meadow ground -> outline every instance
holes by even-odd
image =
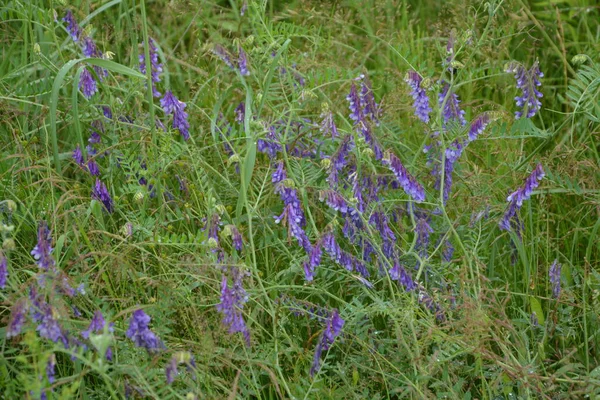
[[[436,399],[567,399],[600,397],[600,6],[593,0],[493,0],[485,1],[383,0],[73,0],[4,0],[0,8],[0,391],[4,399]]]

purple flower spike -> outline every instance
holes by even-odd
[[[226,65],[232,69],[236,69],[231,59],[231,54],[222,46],[218,44],[214,46],[213,53],[219,57]]]
[[[421,257],[426,257],[430,239],[430,235],[433,231],[426,218],[419,218],[416,223],[415,228],[415,232],[417,236],[415,248],[418,250]]]
[[[475,119],[472,123],[470,128],[468,134],[467,144],[475,140],[485,129],[491,120],[487,114],[482,114]]]
[[[338,131],[334,121],[333,114],[330,112],[325,112],[321,114],[322,122],[320,126],[320,130],[323,135],[331,135],[332,139],[338,136]]]
[[[552,286],[552,295],[555,299],[559,297],[561,289],[561,280],[560,282],[561,274],[561,264],[555,259],[549,270],[549,280]]]
[[[409,292],[413,290],[417,287],[413,280],[403,266],[396,260],[393,267],[389,270],[390,278],[397,281],[402,284],[406,291]]]
[[[40,323],[36,328],[39,333],[40,337],[49,339],[56,344],[60,339],[63,343],[67,342],[68,343],[57,320],[56,321],[54,310],[50,304],[45,303],[41,305],[41,319]]]
[[[167,384],[171,384],[175,379],[178,373],[178,364],[176,356],[173,356],[170,361],[167,365],[165,369],[166,380]]]
[[[85,57],[92,58],[100,58],[102,57],[102,53],[98,50],[97,46],[93,40],[93,39],[87,36],[83,38],[82,43],[82,51]]]
[[[538,164],[534,170],[525,181],[524,185],[512,193],[507,198],[507,202],[509,202],[509,207],[500,222],[500,228],[507,231],[511,229],[511,222],[516,216],[517,211],[521,208],[523,201],[529,199],[534,189],[538,187],[539,183],[545,175],[542,165]],[[516,225],[518,229],[518,224],[516,224]],[[517,234],[519,231],[517,228]]]
[[[88,339],[90,334],[93,333],[102,332],[106,323],[101,311],[99,310],[95,312],[91,322],[88,328],[80,334],[86,339]],[[113,332],[114,328],[112,322],[109,326],[109,332]]]
[[[14,337],[19,335],[21,331],[26,319],[27,305],[25,299],[17,301],[13,306],[11,310],[11,317],[8,325],[6,331],[6,337],[9,338]]]
[[[410,196],[417,202],[421,202],[425,200],[425,192],[422,186],[410,175],[397,156],[391,152],[387,151],[383,159],[383,164],[387,166],[394,174],[406,193]]]
[[[545,75],[540,71],[538,62],[536,61],[529,71],[522,65],[515,63],[510,64],[505,72],[514,73],[516,80],[516,87],[522,91],[521,96],[515,97],[516,105],[522,109],[514,113],[517,120],[525,114],[527,118],[532,118],[541,107],[541,103],[539,99],[544,95],[536,89],[541,85],[540,79]]]
[[[56,358],[54,353],[52,353],[49,358],[46,365],[46,375],[48,379],[48,380],[51,384],[55,382],[55,374]]]
[[[178,129],[183,138],[187,141],[190,137],[189,130],[188,114],[184,111],[186,104],[175,97],[171,91],[167,91],[163,97],[160,101],[160,103],[166,115],[173,114],[173,128]]]
[[[38,240],[37,244],[31,252],[31,254],[36,261],[36,263],[40,269],[47,271],[54,268],[55,264],[55,261],[52,256],[53,249],[51,246],[52,241],[51,232],[48,227],[46,221],[40,221],[38,228]]]
[[[361,75],[361,90],[359,95],[364,115],[369,117],[376,125],[379,125],[379,117],[381,113],[381,107],[376,103],[375,98],[373,92],[371,83],[367,76]]]
[[[243,246],[242,236],[238,229],[234,226],[232,224],[231,229],[233,246],[237,251],[241,251]]]
[[[320,370],[320,359],[323,351],[327,351],[334,342],[336,338],[340,335],[345,322],[339,315],[337,310],[334,309],[326,321],[324,330],[320,340],[315,349],[315,353],[310,371],[310,375],[313,376]]]
[[[72,37],[73,41],[78,42],[82,33],[81,29],[78,24],[74,17],[73,12],[72,14],[71,10],[67,10],[65,17],[64,16],[62,20],[68,24],[67,28],[68,34]]]
[[[462,126],[466,125],[466,121],[464,117],[465,111],[460,109],[458,95],[452,92],[448,93],[451,87],[446,82],[443,86],[438,99],[440,107],[444,106],[443,107],[443,125],[444,129],[451,120],[457,120],[460,124]]]
[[[415,111],[415,115],[422,121],[425,123],[429,123],[430,117],[429,115],[432,110],[429,104],[429,99],[422,85],[423,79],[416,71],[410,70],[407,74],[405,80],[412,89],[411,94],[414,100],[413,107]]]
[[[141,309],[133,312],[126,335],[129,338],[133,341],[137,347],[142,347],[151,352],[155,352],[161,349],[163,346],[157,336],[148,328],[151,318]]]
[[[239,123],[243,123],[244,122],[246,110],[245,109],[245,104],[244,102],[240,102],[240,103],[236,108],[234,112],[235,114],[235,121]]]
[[[152,38],[149,38],[149,50],[151,69],[152,88],[154,97],[160,97],[161,93],[156,89],[156,83],[160,82],[160,75],[163,71],[163,67],[159,60],[157,48],[156,43]],[[139,56],[140,72],[145,75],[146,73],[146,68],[145,51],[141,51]]]
[[[83,167],[84,163],[83,155],[81,149],[79,145],[77,145],[77,147],[73,150],[72,157],[73,159],[76,163],[78,165],[81,167]]]
[[[0,251],[0,288],[4,289],[6,285],[8,279],[8,275],[7,258]]]
[[[247,56],[243,49],[240,46],[239,51],[238,58],[238,62],[240,73],[243,76],[248,76],[250,75],[250,71],[248,69],[248,63]]]
[[[114,210],[113,201],[107,188],[104,183],[97,178],[95,184],[92,190],[92,198],[97,200],[101,202],[104,206],[106,210],[111,214]]]
[[[346,98],[349,102],[349,108],[351,112],[349,117],[357,124],[361,122],[364,122],[364,118],[363,113],[361,102],[355,83],[352,84],[350,91]]]
[[[224,273],[222,277],[220,303],[215,307],[223,316],[222,324],[229,328],[229,334],[239,333],[238,332],[242,333],[247,346],[251,346],[250,337],[250,332],[244,320],[242,312],[244,305],[248,301],[248,296],[242,285],[243,278],[249,274],[244,272],[235,267],[231,267],[232,283],[230,288],[227,277]]]
[[[85,98],[89,99],[98,91],[97,84],[90,71],[86,68],[84,68],[81,73],[78,87],[82,92]]]

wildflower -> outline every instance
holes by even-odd
[[[462,153],[464,149],[464,145],[460,141],[456,140],[452,143],[451,143],[445,151],[444,172],[444,177],[443,200],[445,205],[450,195],[451,188],[453,181],[453,176],[452,176],[456,162]],[[438,173],[437,176],[436,187],[439,189],[441,178],[441,174]]]
[[[3,255],[1,251],[0,252],[0,288],[4,289],[6,285],[8,277],[8,275],[7,258]]]
[[[347,202],[344,199],[341,195],[336,192],[332,190],[323,190],[325,191],[320,191],[319,196],[319,201],[325,201],[328,206],[335,210],[340,212],[343,215],[349,212],[352,212],[352,208],[348,206]]]
[[[81,167],[83,167],[84,163],[83,155],[81,149],[79,145],[78,144],[74,150],[73,149],[72,157],[77,164],[78,165]]]
[[[87,68],[84,68],[81,73],[78,87],[82,92],[85,98],[89,99],[98,91],[97,84],[95,80],[90,72]]]
[[[234,111],[235,115],[235,121],[239,123],[243,123],[244,122],[246,110],[245,109],[245,104],[244,102],[240,102],[240,104],[238,105]]]
[[[297,208],[294,204],[288,203],[284,208],[284,210],[281,215],[275,217],[275,222],[279,223],[283,220],[285,224],[289,227],[289,235],[295,237],[299,244],[304,248],[307,253],[310,253],[311,249],[310,241],[302,228],[302,225],[304,220],[304,216],[301,209]]]
[[[112,213],[114,210],[113,201],[107,188],[104,183],[97,178],[95,184],[92,190],[92,198],[97,200],[101,202],[109,213]]]
[[[320,130],[323,135],[330,134],[333,139],[338,136],[337,128],[334,121],[333,114],[329,111],[321,114],[322,122],[320,126]]]
[[[54,383],[55,381],[55,374],[56,358],[54,353],[52,353],[49,358],[46,365],[46,374],[47,378],[50,383]]]
[[[389,270],[390,278],[397,281],[402,284],[406,291],[409,292],[415,289],[416,285],[408,273],[402,265],[396,260],[394,263],[393,267]]]
[[[511,222],[516,216],[517,211],[521,208],[523,201],[527,200],[531,195],[533,191],[539,184],[539,182],[545,175],[542,165],[538,164],[534,170],[525,181],[523,186],[519,188],[508,196],[507,199],[509,206],[502,219],[499,224],[501,229],[506,230],[511,230]],[[517,229],[517,233],[519,233],[519,229]]]
[[[55,261],[52,256],[53,249],[51,245],[52,240],[51,233],[45,221],[40,221],[37,234],[38,240],[37,244],[31,252],[30,254],[33,256],[40,269],[47,271],[55,266]]]
[[[403,187],[404,191],[416,201],[421,202],[425,200],[425,192],[422,186],[410,175],[397,156],[391,152],[387,151],[383,159],[383,164],[387,166],[393,172],[401,186]]]
[[[158,98],[162,94],[157,90],[156,83],[160,82],[160,75],[163,71],[163,67],[159,60],[156,42],[151,38],[148,39],[150,61],[153,96]],[[146,66],[145,51],[141,51],[139,55],[140,72],[145,75],[146,73]]]
[[[540,79],[545,75],[540,71],[538,62],[537,60],[529,70],[528,70],[522,65],[515,63],[510,63],[505,72],[514,73],[516,80],[516,87],[522,91],[521,96],[515,96],[516,106],[521,108],[521,110],[515,112],[515,118],[518,119],[524,115],[528,118],[532,118],[539,110],[541,106],[540,98],[544,95],[536,89],[541,85]]]
[[[364,122],[364,117],[360,97],[357,90],[355,83],[352,83],[350,91],[346,98],[349,102],[349,107],[351,112],[349,117],[357,124]]]
[[[155,334],[148,328],[151,318],[143,310],[139,309],[133,312],[126,335],[129,338],[134,342],[136,346],[145,348],[150,352],[158,351],[163,345]]]
[[[88,170],[92,176],[100,176],[100,171],[99,166],[94,159],[89,159],[87,163],[87,166]]]
[[[233,225],[232,224],[231,229],[233,246],[237,251],[241,251],[243,246],[242,236],[238,229]]]
[[[244,320],[242,312],[244,305],[248,301],[248,296],[242,285],[244,277],[250,275],[242,271],[235,267],[231,267],[232,283],[232,287],[229,286],[226,274],[222,275],[220,303],[216,307],[219,312],[223,314],[223,318],[222,323],[229,328],[229,333],[232,334],[240,332],[243,336],[247,346],[250,346],[250,333]]]
[[[314,272],[316,267],[321,264],[322,252],[322,240],[318,240],[312,248],[309,254],[309,260],[304,263],[304,267],[305,277],[306,281],[311,282],[314,278]]]
[[[9,338],[19,335],[25,322],[27,308],[25,299],[21,299],[12,306],[11,313],[11,317],[6,330],[6,337]]]
[[[444,248],[443,250],[442,257],[445,262],[450,262],[452,259],[454,252],[455,249],[450,240],[446,240],[444,244]]]
[[[98,49],[95,43],[92,38],[91,38],[87,36],[83,38],[82,43],[82,51],[85,57],[92,58],[101,58],[102,54]]]
[[[470,128],[468,134],[467,144],[475,140],[486,128],[490,121],[489,115],[485,114],[482,114],[475,119],[472,123]]]
[[[433,233],[433,230],[425,217],[420,217],[417,221],[414,229],[417,236],[415,248],[418,250],[421,257],[426,257],[430,239],[430,234]]]
[[[439,104],[442,109],[443,106],[443,126],[445,129],[447,124],[453,120],[458,120],[461,126],[466,125],[466,121],[464,117],[465,111],[461,109],[459,105],[460,101],[455,93],[451,92],[449,84],[444,83],[441,91],[438,98]]]
[[[250,75],[250,73],[248,69],[248,63],[247,56],[242,47],[239,47],[238,58],[238,64],[240,73],[242,76],[246,76]]]
[[[193,371],[196,367],[195,361],[193,355],[188,352],[176,352],[171,358],[165,369],[166,380],[167,384],[171,384],[175,379],[178,374],[178,364],[186,364],[186,366],[189,371]]]
[[[75,19],[71,10],[67,10],[65,17],[64,16],[62,20],[68,24],[67,28],[68,34],[72,37],[73,41],[78,42],[80,38],[82,32],[80,27]]]
[[[374,154],[376,160],[381,160],[383,157],[383,151],[381,147],[373,135],[370,126],[366,124],[361,124],[360,132],[361,132],[364,138],[366,143],[370,145],[372,150],[373,150]]]
[[[549,270],[549,279],[552,286],[552,295],[554,298],[558,298],[560,294],[561,288],[561,283],[560,279],[561,275],[561,264],[555,259]]]
[[[173,114],[173,122],[172,124],[174,129],[178,129],[180,133],[186,141],[190,138],[189,129],[188,114],[184,111],[186,104],[175,97],[171,91],[167,91],[163,97],[160,101],[160,103],[166,115]]]
[[[432,110],[429,104],[429,99],[423,86],[423,79],[415,70],[410,70],[406,75],[405,80],[412,89],[411,94],[414,101],[413,106],[416,116],[425,123],[429,123],[430,118],[429,115]]]
[[[103,316],[101,311],[97,310],[94,315],[87,330],[82,331],[81,334],[85,339],[88,339],[91,333],[97,333],[103,331],[106,324],[106,322]],[[109,332],[113,332],[114,328],[114,324],[112,322],[109,326]]]
[[[376,103],[371,84],[371,83],[367,76],[361,75],[361,90],[359,95],[364,115],[368,117],[377,125],[379,125],[379,118],[381,111],[380,106]]]
[[[325,327],[322,335],[316,348],[312,366],[311,365],[310,373],[312,377],[320,368],[320,360],[322,352],[328,350],[334,342],[337,337],[341,334],[345,322],[339,315],[338,311],[334,309],[326,321]]]
[[[109,106],[102,106],[103,114],[106,118],[111,119],[113,118],[112,111]]]
[[[232,61],[231,60],[231,55],[223,46],[216,44],[213,49],[213,53],[219,57],[226,65],[232,69],[236,69]]]
[[[269,157],[274,158],[278,152],[282,150],[282,146],[279,142],[279,138],[275,126],[270,126],[267,130],[266,139],[258,139],[257,144],[257,150],[261,152],[266,153]]]
[[[344,167],[348,162],[347,158],[354,145],[351,135],[346,135],[340,144],[338,149],[331,158],[331,167],[327,180],[331,186],[337,185],[338,181],[338,175]]]
[[[49,339],[56,344],[60,339],[65,345],[68,344],[67,339],[62,330],[55,316],[55,312],[53,308],[50,304],[46,303],[41,303],[41,307],[40,312],[41,317],[40,322],[36,329],[39,333],[40,337]]]

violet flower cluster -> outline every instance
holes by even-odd
[[[169,385],[174,381],[179,372],[178,369],[178,365],[184,364],[187,370],[193,373],[197,367],[195,361],[194,356],[189,352],[176,352],[171,358],[165,369],[166,381]]]
[[[157,90],[156,83],[160,82],[160,75],[163,70],[163,65],[159,62],[158,51],[155,40],[150,37],[148,41],[149,47],[149,51],[151,71],[152,89],[154,97],[160,97],[161,93]],[[145,75],[146,73],[146,66],[145,51],[142,50],[139,55],[139,62],[140,72]]]
[[[222,45],[216,44],[213,49],[213,53],[224,62],[227,66],[233,70],[237,68],[242,76],[246,76],[250,75],[247,56],[243,48],[239,45],[237,60],[233,62],[233,55],[226,49]]]
[[[414,101],[413,106],[415,114],[419,119],[425,123],[429,123],[430,119],[429,114],[433,111],[429,104],[429,98],[426,93],[426,89],[423,84],[423,79],[418,72],[411,70],[406,74],[405,80],[411,88],[411,95]]]
[[[6,256],[0,250],[0,289],[4,289],[7,283],[8,277],[8,261]]]
[[[289,227],[288,235],[294,236],[300,245],[304,248],[307,253],[311,253],[311,243],[303,229],[306,223],[305,215],[300,206],[297,190],[290,187],[290,183],[287,179],[287,174],[284,168],[283,162],[279,161],[275,170],[272,176],[272,183],[275,184],[275,192],[279,194],[284,204],[284,209],[281,215],[275,217],[275,222],[279,224],[282,220]]]
[[[130,320],[128,329],[126,332],[126,336],[134,342],[137,347],[145,348],[149,352],[156,352],[165,347],[155,334],[149,328],[151,317],[146,314],[143,310],[139,309],[134,311]]]
[[[552,297],[556,299],[559,297],[561,290],[561,264],[555,259],[549,270],[549,280],[552,287]]]
[[[417,202],[421,202],[425,200],[425,193],[424,189],[406,169],[398,157],[390,151],[387,151],[383,159],[383,164],[387,166],[394,174],[405,192]]]
[[[331,313],[329,317],[325,322],[324,330],[316,347],[312,365],[310,371],[310,375],[313,376],[320,370],[321,364],[321,358],[323,351],[328,351],[333,344],[336,338],[341,334],[345,321],[340,316],[337,310],[334,309]]]
[[[371,124],[379,125],[379,116],[381,112],[380,106],[376,103],[369,80],[363,74],[355,80],[361,81],[360,92],[358,89],[355,82],[352,83],[349,93],[346,98],[349,102],[350,118],[354,121],[354,125],[357,131],[362,134],[366,142],[372,149],[375,155],[375,158],[379,160],[383,157],[383,150],[375,138],[372,131]]]
[[[536,167],[525,181],[523,186],[519,188],[507,197],[507,201],[509,205],[504,215],[499,224],[502,230],[510,231],[512,226],[514,226],[517,234],[520,235],[520,228],[518,220],[517,212],[521,207],[524,201],[530,197],[534,189],[538,187],[539,183],[545,175],[542,165],[538,164]]]
[[[100,179],[96,179],[95,184],[92,189],[92,193],[91,197],[96,200],[102,203],[104,207],[108,213],[114,213],[114,204],[109,192],[106,186]]]
[[[173,94],[171,91],[166,91],[162,99],[160,99],[160,103],[165,115],[173,115],[173,119],[172,124],[173,128],[179,130],[184,140],[188,141],[190,137],[189,130],[188,114],[184,111],[187,104],[179,100]]]
[[[521,90],[521,95],[515,97],[516,105],[522,109],[515,112],[515,118],[518,119],[524,115],[528,118],[532,118],[541,109],[541,102],[539,99],[544,95],[537,89],[541,84],[540,80],[544,75],[539,68],[539,63],[536,61],[528,71],[523,65],[516,63],[510,63],[505,72],[514,73],[517,88]]]
[[[243,287],[243,279],[250,274],[232,266],[229,270],[231,275],[231,286],[229,280],[225,272],[222,276],[220,303],[215,307],[223,316],[222,322],[224,326],[228,327],[230,334],[242,333],[247,346],[251,345],[250,337],[250,333],[243,316],[243,310],[244,304],[248,301],[248,297],[247,293]]]

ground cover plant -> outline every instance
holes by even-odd
[[[600,7],[593,1],[463,1],[353,0],[336,1],[198,0],[6,1],[0,7],[0,228],[2,245],[0,251],[0,390],[6,399],[236,399],[395,399],[399,398],[530,399],[594,398],[600,395],[600,239]]]

